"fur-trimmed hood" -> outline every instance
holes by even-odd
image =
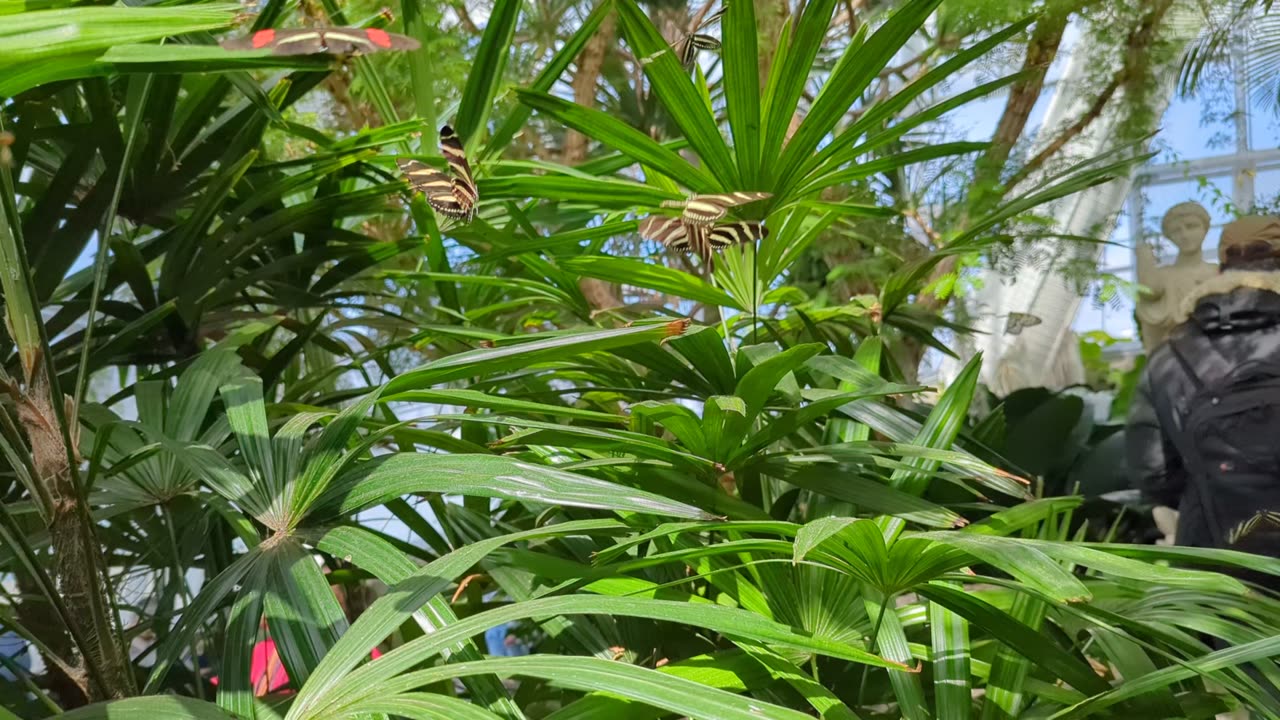
[[[1280,271],[1233,271],[1229,270],[1202,282],[1197,285],[1182,299],[1179,316],[1185,319],[1192,317],[1200,300],[1213,295],[1224,295],[1242,287],[1273,292],[1280,296]]]

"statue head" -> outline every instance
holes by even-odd
[[[1161,227],[1163,235],[1171,240],[1181,253],[1190,254],[1199,252],[1210,227],[1210,216],[1206,209],[1197,202],[1191,201],[1177,204],[1168,210],[1162,220]]]

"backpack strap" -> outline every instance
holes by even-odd
[[[1201,391],[1207,386],[1214,386],[1225,380],[1237,369],[1237,365],[1225,357],[1201,328],[1193,323],[1188,323],[1171,337],[1168,343],[1175,358],[1196,387],[1197,391]],[[1198,360],[1194,365],[1190,360],[1191,356]]]

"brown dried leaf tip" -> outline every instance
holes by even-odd
[[[465,577],[461,580],[450,601],[451,604],[456,603],[458,599],[472,581],[485,576],[482,574],[472,574]]]
[[[1030,486],[1030,481],[1027,479],[1003,470],[999,468],[993,467],[992,469],[998,476],[1006,478],[1027,486]]]
[[[691,324],[691,319],[687,318],[672,321],[666,324],[662,343],[672,338],[681,336],[687,331]]]

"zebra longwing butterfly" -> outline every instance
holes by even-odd
[[[330,27],[309,29],[263,29],[244,37],[224,40],[221,44],[223,48],[231,50],[257,50],[270,49],[274,55],[306,55],[324,53],[339,55],[353,55],[388,50],[415,50],[420,48],[420,43],[413,38],[375,28]]]
[[[698,33],[692,33],[685,36],[676,48],[682,64],[686,70],[693,68],[699,49],[714,52],[721,49],[721,41],[712,36]]]
[[[1229,530],[1226,538],[1229,545],[1238,545],[1240,540],[1251,534],[1264,522],[1280,529],[1280,512],[1263,509],[1258,511],[1251,517],[1245,520]]]
[[[477,188],[461,141],[449,125],[441,126],[439,145],[451,171],[451,176],[419,161],[407,158],[397,158],[397,164],[415,190],[422,192],[435,210],[445,216],[470,222],[474,216],[474,207],[479,198]]]
[[[681,218],[686,224],[704,227],[709,227],[726,216],[729,208],[769,198],[773,194],[766,192],[734,192],[730,193],[706,195],[694,195],[683,201],[663,201],[662,208],[678,208],[683,210]]]
[[[675,251],[693,251],[706,263],[708,273],[714,272],[713,252],[735,244],[753,242],[768,236],[768,229],[759,223],[747,222],[733,222],[704,227],[686,225],[681,219],[659,216],[650,216],[640,223],[639,231],[642,236],[660,242],[668,249]]]
[[[678,56],[683,66],[687,70],[692,68],[699,50],[703,50],[715,52],[720,50],[722,42],[715,37],[698,32],[704,28],[720,20],[727,10],[729,2],[724,2],[719,10],[704,19],[686,35],[682,39],[675,48]]]

